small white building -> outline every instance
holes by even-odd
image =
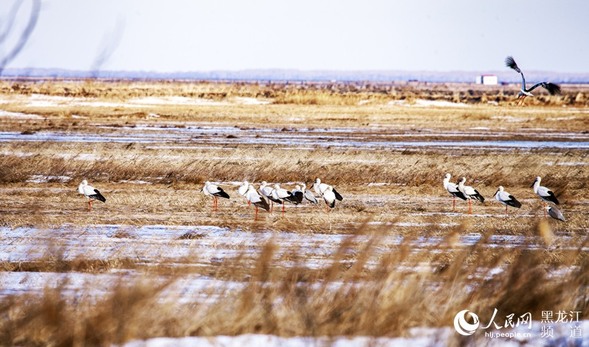
[[[477,76],[476,80],[476,84],[489,85],[497,85],[498,83],[498,79],[496,75],[488,74],[485,74]]]

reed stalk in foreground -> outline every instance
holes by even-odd
[[[550,238],[528,238],[528,242],[517,247],[493,248],[488,246],[490,233],[471,246],[457,246],[451,233],[438,244],[415,247],[420,238],[408,236],[398,245],[383,253],[383,231],[360,227],[342,241],[337,251],[321,260],[319,269],[310,268],[297,258],[297,250],[291,246],[286,254],[280,251],[284,247],[271,239],[261,247],[257,255],[245,253],[237,258],[225,260],[217,275],[241,280],[202,290],[204,297],[190,299],[182,298],[182,288],[175,287],[186,274],[159,275],[145,271],[141,277],[121,275],[108,293],[102,295],[92,294],[92,288],[79,288],[77,297],[65,290],[67,283],[47,287],[41,294],[10,295],[3,297],[0,303],[0,340],[5,345],[104,345],[159,336],[208,336],[258,333],[285,336],[405,336],[412,327],[450,327],[455,314],[466,308],[474,311],[491,313],[495,308],[504,315],[529,313],[539,321],[542,310],[563,308],[580,312],[581,317],[587,317],[587,282],[589,268],[584,248],[587,241],[570,250],[561,250],[544,245]],[[290,265],[284,268],[285,256]]]

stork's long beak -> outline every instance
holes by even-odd
[[[534,186],[537,180],[535,180],[530,187],[531,188]]]
[[[499,191],[499,189],[496,189],[498,190],[494,193],[493,197],[495,197]]]

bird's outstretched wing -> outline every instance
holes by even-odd
[[[505,60],[505,62],[506,66],[511,68],[518,72],[519,73],[521,73],[521,71],[519,67],[517,65],[513,57],[512,56],[508,56]]]
[[[561,93],[561,89],[559,85],[549,82],[539,82],[534,85],[528,90],[526,91],[531,91],[538,87],[538,86],[542,86],[544,88],[548,91],[550,95],[554,95],[559,94]]]

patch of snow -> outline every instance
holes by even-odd
[[[267,100],[250,97],[235,97],[231,100],[238,104],[243,105],[267,105],[271,103],[271,100]]]
[[[26,182],[31,183],[47,183],[51,181],[55,181],[63,183],[67,183],[67,182],[71,181],[72,178],[68,176],[63,176],[43,175],[33,175],[29,177]]]
[[[119,183],[137,184],[143,185],[148,184],[152,184],[152,183],[147,181],[141,180],[120,180]]]
[[[528,118],[521,117],[505,116],[494,116],[490,118],[504,121],[512,123],[519,123],[524,122],[528,120]]]
[[[251,334],[229,336],[181,337],[183,338],[168,338],[164,337],[140,341],[140,340],[128,342],[122,346],[127,347],[181,347],[185,346],[216,347],[240,347],[242,346],[291,347],[326,346],[339,347],[366,347],[371,346],[378,347],[433,346],[440,340],[441,336],[422,336],[398,337],[394,338],[361,336],[349,337],[282,337],[273,335]],[[440,332],[445,334],[446,329],[439,329]],[[448,340],[445,336],[442,340]]]
[[[413,101],[401,100],[394,100],[389,102],[388,105],[394,106],[415,107],[461,107],[461,108],[465,107],[469,107],[470,105],[463,103],[457,103],[448,101],[440,100],[433,100],[417,99]]]
[[[34,114],[29,114],[18,112],[13,112],[2,110],[0,110],[0,117],[12,118],[27,119],[44,119],[42,116]]]
[[[216,106],[227,105],[227,103],[203,98],[194,98],[175,96],[168,97],[149,97],[135,98],[128,100],[128,104],[133,105],[144,105],[148,106],[153,105],[192,105],[197,106],[202,105],[209,106],[214,105]]]
[[[411,328],[407,337],[376,337],[364,336],[344,337],[340,336],[332,337],[308,337],[304,336],[292,337],[282,337],[273,335],[253,334],[248,334],[233,336],[202,336],[173,338],[169,337],[161,337],[144,340],[136,340],[125,343],[123,347],[181,347],[187,346],[216,347],[230,347],[247,346],[286,347],[327,346],[342,347],[398,347],[413,346],[418,347],[433,346],[462,345],[466,346],[517,347],[524,345],[529,346],[586,346],[589,342],[589,337],[586,332],[589,331],[589,321],[581,321],[573,323],[550,324],[550,330],[541,330],[549,325],[533,320],[531,329],[525,325],[521,325],[514,329],[492,330],[487,336],[483,333],[474,335],[468,338],[461,338],[455,330],[449,327],[437,328]]]

